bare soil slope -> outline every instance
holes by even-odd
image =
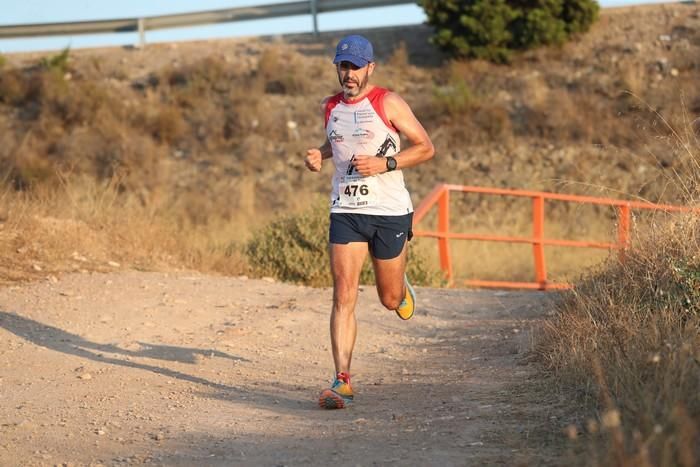
[[[172,274],[128,272],[109,274],[74,274],[62,279],[0,289],[0,464],[5,466],[154,464],[159,465],[407,465],[551,464],[558,458],[562,424],[548,414],[550,401],[538,400],[529,377],[535,372],[524,357],[530,346],[530,327],[547,311],[548,296],[542,294],[418,289],[420,310],[411,322],[403,322],[380,306],[373,288],[362,289],[359,306],[359,334],[354,363],[355,405],[348,410],[329,412],[316,408],[316,393],[333,377],[327,330],[331,291],[257,280],[211,277],[193,273]]]

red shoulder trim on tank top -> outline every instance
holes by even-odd
[[[368,95],[367,97],[375,111],[380,117],[386,126],[394,132],[399,133],[398,129],[396,129],[387,116],[385,111],[384,102],[384,97],[390,92],[388,89],[377,87],[375,87]]]
[[[331,112],[336,105],[343,100],[343,93],[341,92],[331,97],[326,101],[325,110],[325,118],[324,127],[327,127]]]

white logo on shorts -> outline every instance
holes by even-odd
[[[397,237],[395,238],[400,238],[404,233],[405,232],[401,232],[395,236]]]

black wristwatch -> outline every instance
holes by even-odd
[[[386,157],[386,167],[387,171],[392,171],[396,169],[397,167],[397,162],[395,158],[390,156]]]

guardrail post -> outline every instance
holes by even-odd
[[[449,189],[443,187],[443,191],[438,200],[438,231],[441,235],[438,240],[438,244],[441,268],[445,274],[446,279],[450,285],[453,283],[453,274],[450,249],[449,244],[449,240],[446,235],[449,233]]]
[[[146,42],[145,37],[145,19],[143,18],[139,18],[138,21],[138,37],[139,35],[137,47],[141,49],[145,47]]]
[[[618,236],[619,260],[624,261],[626,254],[626,252],[630,245],[631,214],[631,210],[628,204],[618,205]]]
[[[313,24],[313,34],[316,38],[317,37],[319,33],[318,28],[318,22],[317,18],[318,8],[317,0],[310,0],[311,8],[311,12]]]
[[[544,208],[545,200],[543,196],[533,197],[533,249],[535,268],[536,281],[539,285],[540,290],[546,290],[547,286],[547,276],[544,249],[544,232],[545,210]]]

